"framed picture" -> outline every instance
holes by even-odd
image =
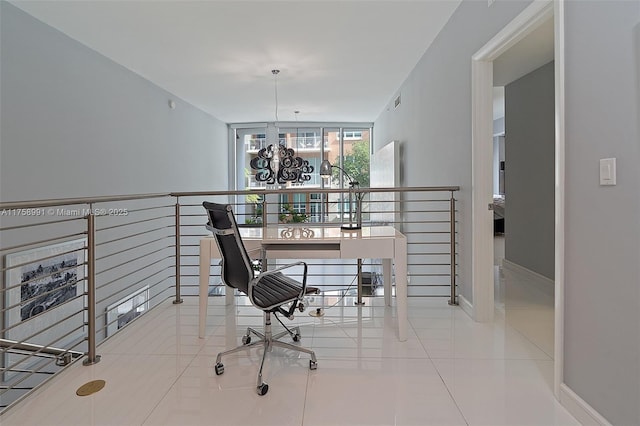
[[[82,312],[84,305],[82,298],[77,298],[84,293],[86,273],[86,239],[80,239],[52,245],[45,246],[26,251],[11,253],[5,256],[6,275],[5,280],[5,305],[6,309],[5,328],[20,324],[11,330],[25,337],[45,328],[39,326],[55,324],[75,312]]]
[[[149,286],[147,285],[120,300],[113,304],[109,305],[106,309],[106,336],[108,337],[140,315],[149,309]]]
[[[7,254],[4,259],[5,271],[4,323],[6,339],[21,341],[39,345],[51,345],[63,348],[71,348],[85,338],[87,328],[86,323],[85,297],[86,287],[86,239],[78,239],[57,244],[39,247],[29,250]],[[1,361],[3,366],[19,363],[24,359],[27,364],[20,364],[18,368],[32,368],[32,364],[38,361],[19,354],[6,354]],[[8,380],[14,374],[5,371],[4,380]]]

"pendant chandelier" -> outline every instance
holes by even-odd
[[[256,181],[271,184],[286,184],[287,182],[298,183],[303,183],[311,179],[310,174],[314,172],[314,167],[301,157],[297,156],[294,149],[278,143],[276,149],[272,143],[265,148],[260,149],[256,157],[250,161],[251,169],[256,170],[255,175]],[[278,120],[278,92],[277,77],[280,72],[278,69],[271,70],[274,77],[275,113],[275,125],[277,128]],[[277,172],[273,170],[277,163]]]

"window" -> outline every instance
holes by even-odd
[[[361,131],[345,131],[344,134],[344,140],[362,140],[363,136],[363,132]]]
[[[237,188],[265,187],[264,183],[255,179],[255,173],[250,166],[251,160],[256,157],[260,150],[271,145],[281,145],[294,149],[295,153],[311,164],[314,168],[310,181],[304,182],[304,186],[323,186],[317,172],[321,163],[325,158],[333,164],[342,167],[356,180],[360,182],[361,186],[368,186],[370,138],[370,129],[345,129],[325,127],[310,128],[283,127],[270,134],[267,128],[235,128],[235,135],[237,143],[236,150],[238,173]],[[343,178],[337,176],[334,185],[344,185]]]
[[[265,147],[266,147],[266,135],[263,133],[256,134],[248,134],[244,135],[244,143],[247,151],[257,151]]]
[[[251,161],[257,157],[259,150],[272,145],[281,145],[294,150],[296,155],[309,162],[314,171],[310,174],[310,180],[302,182],[288,182],[279,186],[283,189],[290,189],[291,193],[280,200],[281,206],[287,205],[291,209],[291,213],[306,215],[306,222],[320,222],[328,220],[340,220],[344,212],[348,210],[348,203],[337,194],[295,194],[295,187],[314,188],[348,188],[349,178],[336,167],[332,179],[324,179],[319,174],[320,165],[325,158],[332,164],[344,169],[351,178],[358,181],[361,187],[369,187],[369,161],[371,128],[343,128],[318,125],[318,127],[296,127],[295,123],[276,128],[271,124],[262,128],[235,128],[236,148],[236,189],[258,190],[270,186],[264,180],[256,176],[256,170],[251,168]],[[250,208],[246,208],[248,217],[260,216]]]

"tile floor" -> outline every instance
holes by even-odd
[[[409,302],[410,330],[407,342],[397,341],[394,309],[384,307],[382,298],[365,299],[365,307],[354,307],[352,298],[344,299],[344,304],[328,309],[322,319],[301,314],[292,322],[301,326],[302,344],[317,351],[318,369],[310,372],[307,356],[276,348],[267,361],[264,376],[270,387],[268,394],[260,397],[255,391],[257,367],[262,350],[226,357],[224,375],[216,376],[212,368],[217,352],[237,345],[246,326],[261,326],[262,316],[242,298],[236,306],[224,307],[222,298],[211,298],[205,340],[197,337],[197,298],[188,298],[179,306],[168,301],[139,319],[97,349],[102,361],[89,367],[77,363],[37,391],[36,395],[0,416],[1,425],[306,425],[574,425],[579,423],[555,400],[552,390],[553,363],[548,331],[549,300],[535,294],[532,301],[514,299],[522,295],[532,297],[532,293],[516,289],[523,283],[497,266],[499,276],[495,322],[475,323],[458,307],[447,306],[446,299],[411,298]],[[97,378],[107,381],[104,389],[90,396],[78,397],[74,393],[82,384]],[[511,326],[511,318],[517,318],[518,326]],[[542,313],[542,321],[537,322],[534,315]]]

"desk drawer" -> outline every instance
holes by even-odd
[[[266,246],[267,258],[272,259],[335,259],[339,257],[340,251],[340,244],[288,244],[284,245],[276,244]]]
[[[373,241],[365,239],[346,239],[341,242],[341,258],[348,259],[360,258],[363,259],[379,258],[388,259],[394,258],[394,240],[391,238],[387,239],[377,239]]]

